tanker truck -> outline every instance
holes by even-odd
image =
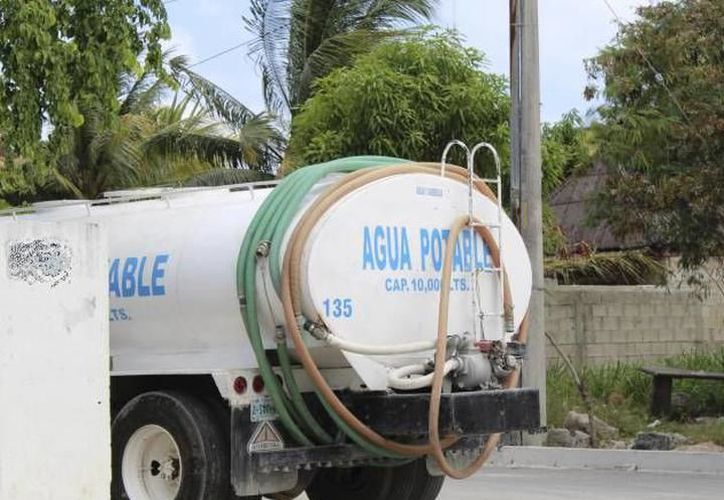
[[[43,202],[0,218],[0,225],[23,222],[85,220],[105,225],[109,240],[110,345],[112,429],[112,499],[140,500],[290,499],[306,493],[310,500],[434,500],[446,476],[461,479],[478,470],[498,444],[502,432],[539,429],[538,392],[519,385],[520,366],[525,356],[526,316],[533,277],[523,240],[500,206],[500,176],[485,180],[471,173],[476,148],[468,157],[468,168],[383,157],[350,157],[299,169],[282,180],[203,188],[158,188],[106,193],[102,199]]]

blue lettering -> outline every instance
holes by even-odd
[[[472,236],[473,229],[468,229],[470,230],[463,231],[462,236],[463,241],[464,269],[467,273],[468,272],[472,271]]]
[[[492,260],[492,255],[487,245],[484,244],[483,250],[484,256],[483,258],[484,262],[484,267],[487,269],[491,269],[495,266]]]
[[[135,274],[138,267],[138,259],[134,257],[128,257],[125,261],[123,268],[121,285],[123,297],[130,297],[135,295],[136,283]]]
[[[432,250],[431,252],[433,267],[436,272],[440,272],[442,265],[442,255],[443,251],[442,249],[443,239],[438,229],[433,229],[431,236],[432,242]]]
[[[485,268],[485,259],[484,254],[485,250],[485,246],[481,239],[476,236],[473,240],[473,249],[475,264],[475,270],[481,270]],[[482,261],[480,258],[481,256],[479,252],[479,242],[482,243],[483,249],[482,247],[483,252]]]
[[[121,292],[119,284],[119,275],[118,277],[119,269],[119,259],[113,259],[110,266],[109,273],[109,293],[117,297],[121,297]]]
[[[453,259],[453,271],[463,271],[463,267],[462,246],[459,238],[455,243]]]
[[[386,250],[384,242],[385,234],[384,229],[380,226],[376,226],[374,238],[375,242],[375,258],[376,264],[378,269],[384,270],[386,266]]]
[[[151,278],[151,284],[152,294],[155,296],[161,296],[165,295],[165,286],[160,281],[165,277],[165,271],[164,267],[169,259],[169,255],[165,254],[155,256]]]
[[[406,228],[402,226],[401,233],[401,239],[400,262],[400,269],[405,269],[411,270],[411,262],[410,251],[407,233]]]
[[[421,227],[420,232],[421,254],[421,267],[422,271],[426,271],[426,264],[427,258],[430,253],[430,240],[429,235],[427,230]]]
[[[375,269],[372,247],[370,231],[369,227],[365,226],[364,229],[363,255],[363,270],[368,268],[368,264],[370,269]]]
[[[141,257],[138,273],[137,289],[138,295],[142,297],[146,297],[151,295],[151,291],[150,286],[144,285],[143,280],[145,268],[147,257]]]
[[[389,265],[391,270],[397,270],[399,265],[400,259],[400,246],[398,236],[398,228],[396,227],[390,228],[389,225],[386,229],[386,235],[388,251],[388,259]]]

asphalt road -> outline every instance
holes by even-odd
[[[720,500],[724,498],[724,475],[713,475],[682,473],[662,473],[600,470],[490,468],[465,481],[447,480],[438,500],[569,500],[696,500],[713,499]]]
[[[598,470],[512,468],[496,468],[487,469],[464,481],[447,480],[438,500],[610,500],[720,500],[724,498],[724,475],[715,475],[684,473],[663,473]],[[308,500],[305,495],[299,499]]]

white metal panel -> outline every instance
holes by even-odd
[[[4,224],[0,236],[0,495],[3,500],[100,500],[109,498],[110,482],[110,437],[107,266],[107,237],[97,224],[81,223],[25,223]]]

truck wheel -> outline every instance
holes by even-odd
[[[309,500],[328,500],[338,498],[348,500],[414,500],[410,495],[413,488],[413,483],[404,479],[404,467],[380,467],[367,466],[363,467],[320,469],[306,490]]]
[[[428,473],[425,458],[415,461],[405,466],[408,470],[408,481],[413,482],[412,491],[409,497],[410,500],[435,500],[437,497],[443,485],[445,476],[433,476]]]
[[[228,447],[210,409],[205,404],[193,397],[179,392],[158,391],[141,394],[126,404],[113,421],[112,430],[112,498],[127,500],[197,500],[228,498],[229,490],[229,458]]]

